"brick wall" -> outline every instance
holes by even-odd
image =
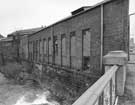
[[[23,35],[20,39],[19,53],[19,54],[22,60],[23,59],[25,60],[28,59],[28,39],[26,34],[24,37]]]
[[[129,38],[128,27],[129,27],[128,20],[128,0],[115,0],[105,5],[104,6],[104,54],[106,54],[109,52],[107,51],[118,50],[123,50],[127,52],[128,52],[129,45],[128,47],[129,40],[128,42]]]
[[[49,61],[53,64],[55,60],[57,65],[61,65],[61,35],[65,33],[66,41],[66,54],[65,58],[64,63],[68,67],[70,67],[71,62],[70,58],[70,33],[74,31],[76,33],[75,36],[75,46],[76,56],[72,58],[74,62],[74,68],[81,69],[82,67],[82,31],[86,29],[90,29],[91,36],[90,51],[90,70],[94,70],[99,71],[100,69],[101,40],[101,8],[102,7],[98,6],[86,12],[81,14],[57,23],[29,37],[29,41],[31,42],[36,40],[45,39],[43,38],[48,39],[48,37],[51,37],[52,44],[53,42],[53,36],[57,36],[58,38],[58,48],[59,53],[57,57],[54,57],[53,55],[54,50],[52,45],[52,55],[48,57],[49,56],[45,56],[46,62],[47,63],[49,58]],[[114,0],[112,1],[104,4],[104,20],[104,36],[103,41],[104,39],[103,45],[104,49],[103,50],[104,54],[111,50],[123,50],[127,51],[128,47],[128,0]],[[48,42],[47,45],[48,47]]]
[[[5,42],[0,42],[0,61],[2,61],[3,58],[5,63],[9,61],[16,61],[18,57],[17,52],[17,48],[16,44],[13,44],[16,42],[10,41],[3,41]],[[1,65],[2,62],[0,62]]]

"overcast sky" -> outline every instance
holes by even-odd
[[[65,17],[70,15],[70,12],[82,6],[94,5],[95,4],[103,0],[0,0],[0,33],[5,36],[10,33],[16,30],[31,28],[43,26],[46,26],[55,22]],[[131,33],[134,34],[135,34],[135,28],[133,31],[133,26],[135,27],[135,19],[135,15],[131,17]],[[130,0],[130,12],[135,12],[135,0]]]

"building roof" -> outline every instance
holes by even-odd
[[[8,35],[9,36],[24,35],[29,35],[39,31],[43,29],[45,27],[37,27],[39,28],[34,28],[21,30],[18,30]]]
[[[30,36],[35,34],[45,29],[57,24],[61,22],[65,21],[74,17],[82,14],[95,8],[99,6],[103,5],[112,1],[115,1],[113,0],[105,0],[92,6],[86,6],[79,8],[80,9],[84,8],[83,9],[85,10],[81,12],[67,17],[56,22],[46,27],[45,27],[39,31],[36,32],[30,35]],[[84,9],[85,7],[89,7],[86,9]],[[72,12],[71,13],[71,14],[76,11],[76,10]],[[78,9],[77,9],[77,10],[78,10]]]
[[[0,34],[0,39],[3,38],[5,37]]]
[[[13,38],[11,37],[8,37],[0,39],[0,42],[6,42],[13,41]]]

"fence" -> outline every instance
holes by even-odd
[[[109,52],[105,57],[104,55],[105,74],[93,85],[81,96],[72,104],[75,105],[117,105],[118,99],[118,97],[123,95],[124,94],[124,90],[126,77],[126,68],[127,58],[127,54],[122,51],[111,51],[113,52]]]

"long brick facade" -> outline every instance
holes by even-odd
[[[109,0],[107,1],[92,7],[89,9],[81,13],[72,16],[66,19],[60,21],[54,24],[47,27],[40,31],[33,34],[28,37],[29,42],[29,60],[35,62],[35,63],[48,64],[53,64],[70,68],[73,68],[81,70],[88,69],[88,70],[97,71],[101,70],[101,65],[102,57],[100,56],[107,54],[109,50],[110,51],[115,50],[123,50],[127,52],[128,52],[129,44],[129,23],[128,25],[129,19],[128,15],[129,1],[127,0]],[[62,43],[62,39],[64,35],[65,39],[65,44]],[[46,48],[45,49],[44,43],[45,40],[46,42]],[[57,42],[54,41],[54,38],[57,38]],[[83,37],[85,33],[87,37]],[[101,49],[103,46],[103,52]],[[43,52],[44,50],[43,51],[44,48],[46,52]],[[83,42],[87,42],[87,44],[85,43]],[[64,52],[64,56],[62,55]],[[65,51],[62,50],[65,49]],[[41,45],[42,42],[42,47]],[[102,47],[100,46],[103,45]]]

